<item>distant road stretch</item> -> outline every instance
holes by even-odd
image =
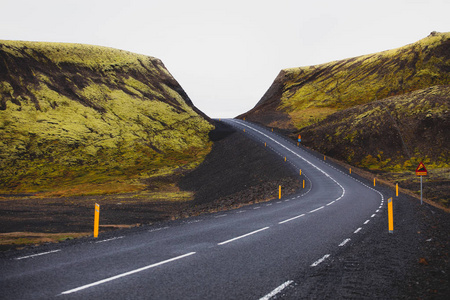
[[[228,119],[223,121],[243,132],[250,138],[261,143],[261,147],[278,154],[281,162],[298,174],[300,180],[305,180],[305,188],[290,196],[233,210],[145,227],[111,238],[85,242],[67,245],[52,245],[33,252],[29,250],[12,259],[0,259],[0,290],[2,299],[217,299],[271,299],[293,284],[302,285],[294,280],[300,272],[306,274],[335,255],[343,247],[350,247],[354,236],[371,229],[371,225],[384,208],[385,198],[380,192],[350,176],[346,171],[341,170],[282,137],[266,129],[244,121]]]

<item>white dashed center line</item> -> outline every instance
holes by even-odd
[[[307,213],[312,213],[324,208],[324,206],[320,207],[311,211],[310,211]]]
[[[61,295],[65,294],[69,294],[95,286],[127,276],[152,268],[171,262],[177,260],[190,256],[196,253],[197,252],[192,252],[176,257],[163,261],[153,264],[134,270],[124,273],[111,277],[89,284],[73,289],[66,291],[61,293]]]
[[[296,219],[301,217],[305,216],[305,214],[301,214],[301,215],[296,216],[292,218],[279,222],[278,224],[282,224]]]
[[[352,239],[348,238],[346,239],[342,242],[340,242],[342,243],[338,245],[341,247],[343,246],[351,240]]]
[[[325,255],[321,258],[312,264],[311,263],[311,267],[314,267],[318,265],[327,259],[330,255],[331,254],[327,254]]]
[[[217,244],[218,245],[223,245],[237,240],[254,234],[265,230],[271,228],[269,227],[264,227],[264,228],[257,230],[254,231],[237,237],[231,239]]]
[[[268,300],[270,299],[279,293],[293,282],[294,281],[291,280],[287,281],[281,285],[265,296],[259,299],[262,300]]]

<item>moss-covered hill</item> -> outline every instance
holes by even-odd
[[[419,187],[414,171],[420,161],[424,162],[429,172],[426,185],[426,196],[448,207],[450,203],[450,182],[449,178],[450,166],[450,135],[448,131],[450,127],[450,85],[444,86],[435,86],[401,95],[392,97],[347,109],[334,113],[318,123],[301,129],[302,143],[327,155],[341,160],[353,165],[378,172],[380,176],[400,183],[401,187],[409,187],[416,192]]]
[[[62,187],[96,183],[119,182],[150,176],[164,171],[169,172],[177,167],[190,168],[200,163],[210,148],[208,133],[213,127],[205,115],[196,109],[182,88],[158,59],[109,48],[77,44],[0,41],[0,192],[26,192],[57,189]]]
[[[370,169],[380,169],[398,171],[410,166],[416,167],[417,159],[422,159],[431,168],[438,165],[450,167],[450,136],[448,132],[450,125],[450,85],[436,86],[401,95],[392,97],[347,109],[334,113],[318,123],[301,129],[302,143],[312,147],[325,154],[347,162],[356,165]]]
[[[396,49],[328,63],[314,66],[286,69],[281,71],[270,88],[252,110],[240,116],[270,126],[294,130],[316,123],[331,114],[340,110],[382,99],[391,96],[404,94],[416,90],[436,85],[445,85],[450,84],[450,33],[441,33],[433,32],[427,37],[415,43]]]
[[[300,132],[302,138],[302,144],[327,155],[344,161],[352,165],[369,169],[390,180],[400,182],[403,187],[407,187],[417,192],[417,181],[413,172],[422,159],[429,170],[426,196],[448,206],[450,202],[449,194],[450,144],[448,130],[450,123],[450,33],[442,33],[432,32],[429,36],[415,43],[396,49],[315,66],[282,70],[270,88],[253,109],[238,117],[281,129],[295,139]]]

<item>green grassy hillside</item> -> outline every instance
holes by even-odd
[[[270,88],[254,108],[241,116],[270,126],[285,128],[298,129],[316,123],[332,113],[357,105],[363,104],[435,85],[450,85],[450,33],[439,33],[433,32],[430,36],[412,44],[396,49],[368,55],[307,67],[294,68],[282,70]]]
[[[159,60],[155,58],[109,48],[77,44],[0,41],[0,191],[4,193],[15,192],[29,192],[55,190],[70,186],[103,184],[114,190],[133,189],[132,180],[172,171],[177,168],[191,168],[199,164],[210,149],[208,133],[213,127],[204,115],[196,109],[184,91]]]

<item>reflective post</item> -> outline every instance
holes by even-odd
[[[94,238],[96,238],[98,237],[99,225],[99,219],[100,205],[96,203],[95,206],[94,224]]]
[[[394,228],[393,221],[393,201],[392,197],[388,199],[388,219],[389,233],[393,233]]]

